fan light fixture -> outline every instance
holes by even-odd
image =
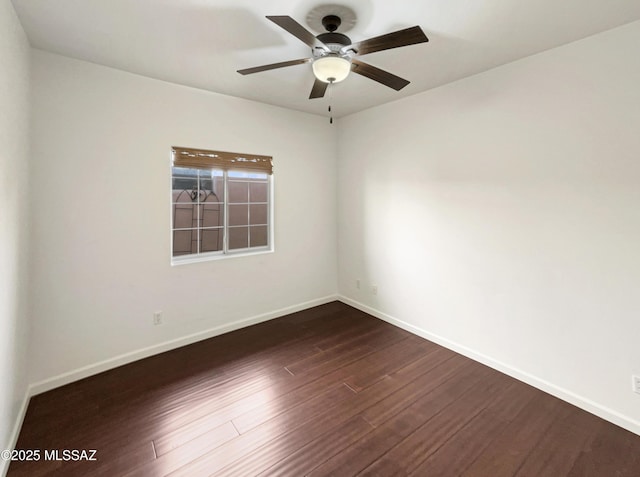
[[[312,67],[315,77],[319,80],[325,83],[336,83],[344,80],[348,75],[351,69],[351,62],[345,58],[335,55],[327,55],[314,60]]]

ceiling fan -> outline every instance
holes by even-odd
[[[311,48],[312,57],[287,61],[238,70],[240,74],[245,75],[285,67],[308,63],[312,63],[315,79],[309,99],[319,98],[323,97],[329,84],[340,82],[352,71],[398,91],[408,85],[409,81],[364,62],[357,60],[356,57],[379,51],[428,42],[428,38],[419,26],[412,27],[353,43],[349,37],[336,31],[343,21],[336,15],[327,15],[322,18],[322,24],[327,32],[315,36],[305,28],[289,16],[267,16],[267,18],[303,42]]]

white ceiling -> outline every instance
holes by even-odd
[[[419,24],[430,39],[429,43],[374,53],[359,58],[411,81],[410,85],[398,92],[353,73],[343,82],[332,87],[331,100],[335,116],[341,116],[433,88],[520,58],[640,19],[640,0],[342,0],[325,2],[314,0],[85,0],[12,0],[32,45],[37,48],[158,79],[317,114],[326,114],[328,99],[307,100],[313,81],[311,66],[307,64],[242,76],[235,71],[244,68],[311,56],[306,45],[267,19],[265,15],[289,15],[308,28],[306,17],[310,10],[320,4],[333,3],[349,6],[357,15],[357,23],[348,33],[353,42]]]

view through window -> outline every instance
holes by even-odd
[[[172,256],[175,262],[187,258],[204,258],[233,253],[252,252],[271,249],[271,171],[264,166],[252,168],[248,160],[240,161],[241,167],[233,161],[229,164],[215,159],[219,157],[217,151],[204,151],[209,155],[201,155],[199,162],[197,154],[176,159],[176,150],[187,150],[175,147],[172,171]],[[183,163],[193,167],[181,167]]]

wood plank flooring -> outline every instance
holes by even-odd
[[[30,476],[241,476],[544,476],[640,476],[640,437],[500,373],[338,302],[334,302],[184,347],[97,375],[37,396],[30,403],[16,449],[40,449],[39,462],[11,462],[9,477]],[[44,451],[58,450],[95,449],[97,461],[44,460]]]

